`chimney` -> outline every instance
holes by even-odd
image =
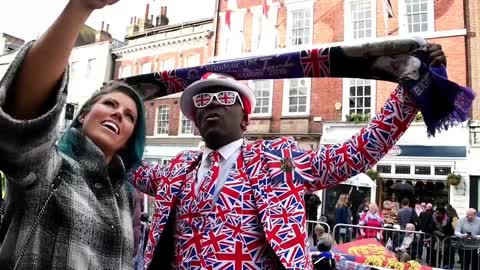
[[[105,32],[109,33],[109,24],[107,24]]]
[[[138,20],[138,32],[145,32],[147,29],[153,27],[152,22],[149,18],[149,4],[146,4],[145,14],[144,18]]]
[[[160,22],[159,26],[168,25],[169,20],[167,16],[167,8],[166,6],[162,6],[161,9]]]
[[[130,36],[137,32],[138,32],[138,28],[136,16],[130,18],[130,23],[127,27],[126,36]]]
[[[147,2],[146,6],[145,17],[144,17],[146,21],[148,19],[149,15],[149,5]]]
[[[95,42],[99,42],[110,41],[112,40],[112,36],[108,33],[109,28],[109,24],[107,24],[106,29],[105,31],[104,29],[105,23],[106,22],[102,21],[101,28],[101,30],[96,32],[95,38]]]

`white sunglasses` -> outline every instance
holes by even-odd
[[[226,91],[222,91],[215,93],[201,93],[194,96],[193,97],[194,104],[196,108],[203,108],[207,106],[212,102],[213,98],[214,96],[220,104],[228,106],[233,105],[238,97],[238,99],[243,109],[243,104],[239,95],[238,92],[234,91],[224,90]]]

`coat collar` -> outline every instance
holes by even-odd
[[[115,155],[111,160],[110,164],[106,164],[105,156],[102,150],[81,131],[75,128],[71,128],[68,132],[70,137],[71,149],[72,158],[77,161],[79,165],[86,174],[88,179],[94,179],[99,178],[104,179],[108,178],[110,181],[113,187],[121,186],[126,178],[125,168],[122,160],[119,155]]]

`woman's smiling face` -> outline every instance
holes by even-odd
[[[85,135],[91,139],[104,153],[107,158],[114,155],[124,147],[133,133],[138,114],[136,105],[133,99],[126,95],[120,92],[111,92],[111,93],[101,96],[90,109],[90,110],[80,117],[79,120],[82,125],[82,129]]]

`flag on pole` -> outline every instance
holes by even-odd
[[[231,10],[226,10],[225,15],[225,23],[228,28],[231,29]]]
[[[391,0],[385,0],[383,1],[384,5],[384,15],[385,33],[387,37],[389,34],[389,26],[388,22],[389,18],[393,18],[394,17],[393,8],[391,2]]]
[[[267,19],[268,17],[269,5],[267,4],[267,0],[263,0],[263,5],[262,10],[263,14]]]
[[[384,0],[384,8],[386,13],[388,17],[388,18],[392,18],[394,17],[393,8],[391,2],[391,0]]]

